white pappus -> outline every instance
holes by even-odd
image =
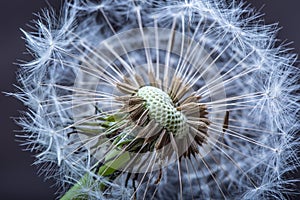
[[[56,178],[61,188],[61,199],[285,199],[294,192],[293,187],[297,180],[288,175],[299,167],[297,132],[299,128],[299,70],[295,65],[297,58],[288,48],[276,44],[277,25],[268,25],[247,5],[238,1],[208,0],[102,0],[66,1],[59,15],[49,8],[38,14],[32,31],[24,33],[27,46],[34,60],[21,64],[18,75],[19,84],[17,93],[11,94],[20,99],[29,109],[19,121],[25,133],[18,136],[23,138],[26,149],[36,153],[36,161],[47,178]]]

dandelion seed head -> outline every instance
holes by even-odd
[[[57,179],[62,188],[62,195],[72,195],[77,198],[96,199],[215,199],[282,199],[293,190],[288,189],[296,180],[286,175],[299,167],[297,152],[300,143],[295,134],[299,128],[299,69],[294,65],[297,57],[284,46],[277,46],[276,39],[277,25],[265,25],[260,15],[244,3],[233,2],[229,3],[218,0],[166,0],[135,1],[131,0],[75,1],[65,3],[58,18],[52,10],[38,13],[34,31],[23,31],[29,52],[33,56],[33,60],[20,65],[18,93],[12,94],[22,101],[29,109],[19,123],[24,129],[25,134],[20,136],[25,140],[23,144],[28,150],[36,153],[36,163],[47,177]]]
[[[185,125],[186,123],[186,119],[184,115],[178,111],[176,109],[172,104],[173,104],[171,98],[165,93],[159,89],[151,86],[145,86],[138,90],[137,95],[146,100],[146,106],[149,110],[149,112],[150,118],[154,119],[169,131],[175,134],[182,134],[188,130],[185,129],[187,129]]]

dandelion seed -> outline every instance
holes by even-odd
[[[297,56],[286,53],[283,47],[275,47],[274,35],[276,26],[262,26],[258,15],[253,14],[251,9],[233,1],[230,5],[222,1],[206,1],[191,0],[179,1],[161,0],[139,1],[130,0],[114,1],[76,1],[66,2],[58,19],[52,12],[45,11],[38,17],[36,32],[24,33],[29,50],[34,57],[33,61],[21,65],[19,76],[20,92],[13,94],[29,107],[28,113],[20,122],[27,134],[23,135],[29,150],[37,152],[35,163],[42,166],[41,170],[46,176],[56,178],[62,186],[61,199],[271,199],[283,199],[293,191],[289,188],[297,181],[286,177],[300,165],[297,153],[299,142],[294,133],[299,129],[298,115],[299,111],[299,69],[293,66]]]

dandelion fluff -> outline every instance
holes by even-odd
[[[35,23],[37,28],[31,32],[24,32],[29,52],[33,55],[33,60],[21,65],[18,78],[20,83],[19,92],[13,94],[28,106],[28,112],[19,122],[27,134],[21,135],[28,150],[36,152],[36,163],[48,178],[56,178],[61,188],[61,199],[283,199],[293,192],[292,186],[297,181],[286,176],[300,165],[296,150],[300,146],[296,134],[299,127],[299,95],[299,69],[293,65],[297,58],[283,47],[275,45],[276,25],[262,25],[261,19],[249,7],[235,1],[230,4],[218,0],[163,1],[159,0],[139,1],[128,0],[116,1],[76,1],[65,2],[60,16],[56,17],[53,11],[42,11]]]

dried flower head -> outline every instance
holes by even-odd
[[[81,1],[73,0],[65,4],[58,18],[52,10],[45,10],[40,14],[33,32],[24,32],[28,48],[34,59],[22,65],[18,77],[20,83],[19,92],[13,94],[28,106],[27,114],[19,121],[27,134],[23,135],[28,150],[36,152],[36,164],[40,165],[47,178],[57,178],[62,189],[61,199],[285,199],[296,181],[286,176],[300,165],[296,150],[300,141],[294,136],[299,128],[299,69],[293,66],[296,58],[283,47],[275,44],[276,25],[262,25],[262,20],[248,7],[235,1],[228,4],[220,0],[150,0],[146,1],[126,0]]]

